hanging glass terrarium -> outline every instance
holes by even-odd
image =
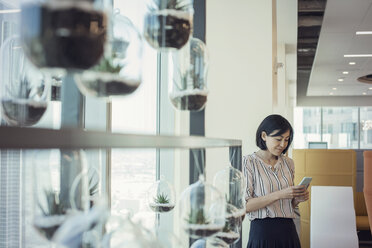
[[[1,66],[0,70],[1,86],[1,90],[0,94],[1,98],[1,113],[3,118],[9,125],[18,126],[30,126],[36,124],[42,117],[47,109],[48,103],[49,90],[50,88],[44,75],[31,64],[25,56],[21,44],[19,37],[15,36],[8,39],[3,43],[1,51]]]
[[[171,183],[164,179],[163,175],[160,180],[156,181],[153,185],[151,185],[147,192],[147,196],[148,202],[150,209],[154,211],[159,213],[172,211],[171,210],[175,207],[175,197],[174,188]]]
[[[203,109],[206,103],[208,94],[207,83],[208,59],[208,53],[205,44],[200,40],[196,38],[192,38],[187,46],[176,53],[172,54],[173,58],[173,69],[174,73],[173,78],[173,83],[169,83],[169,97],[174,107],[180,110],[199,111]]]
[[[85,154],[82,150],[64,150],[55,149],[47,150],[35,151],[33,158],[34,199],[33,224],[34,228],[45,238],[57,244],[64,245],[68,247],[77,247],[83,235],[93,224],[87,211],[89,210],[89,198],[87,172],[87,164]]]
[[[240,233],[242,222],[242,218],[240,218],[239,211],[237,208],[230,204],[226,204],[226,215],[225,224],[222,230],[216,234],[216,238],[223,240],[226,243],[230,245],[236,243],[240,238]]]
[[[150,2],[148,6],[149,12],[145,17],[144,32],[144,36],[148,43],[154,48],[162,51],[166,51],[172,49],[181,49],[188,41],[192,32],[193,22],[193,0],[149,0]]]
[[[121,15],[117,9],[113,16],[112,33],[104,55],[98,64],[90,69],[75,75],[75,80],[80,91],[85,95],[106,98],[114,96],[120,96],[127,95],[135,91],[139,86],[141,82],[142,70],[142,40],[139,33],[132,23],[128,18]]]
[[[234,218],[240,218],[245,215],[246,211],[244,195],[245,185],[245,179],[243,174],[240,170],[236,169],[230,165],[225,168],[226,169],[221,170],[214,175],[213,185],[223,193],[227,203],[235,207],[238,211],[234,211]]]
[[[103,55],[106,40],[107,24],[107,16],[105,12],[110,5],[110,0],[22,0],[21,23],[21,34],[23,42],[23,46],[28,57],[37,67],[45,69],[88,69],[97,63]]]
[[[226,202],[221,193],[213,186],[206,183],[202,175],[197,182],[187,187],[183,192],[180,199],[180,214],[181,224],[186,233],[187,233],[193,238],[198,238],[211,236],[220,231],[221,231],[224,226],[225,222]]]

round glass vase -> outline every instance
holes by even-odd
[[[205,182],[203,177],[200,177],[196,183],[190,185],[182,192],[179,203],[180,209],[180,213],[181,225],[186,233],[190,235],[190,237],[195,239],[197,238],[208,237],[215,234],[220,231],[221,231],[225,223],[226,202],[221,193],[213,186]]]
[[[204,43],[200,40],[196,38],[191,38],[189,43],[181,50],[172,54],[173,62],[173,78],[172,83],[169,83],[169,97],[172,104],[177,110],[199,111],[204,109],[209,91],[207,88],[207,80],[208,64],[209,62],[207,49]]]
[[[236,169],[230,165],[221,170],[216,173],[214,177],[213,184],[225,197],[227,203],[235,207],[237,211],[234,211],[234,218],[241,218],[245,215],[246,211],[244,194],[245,188],[245,179],[243,174],[240,170]]]
[[[25,56],[18,35],[7,39],[3,44],[1,49],[0,76],[2,84],[1,85],[0,97],[1,101],[1,113],[3,118],[9,125],[16,126],[31,126],[37,123],[42,117],[46,111],[48,104],[48,100],[50,88],[47,78],[37,69],[31,64]]]
[[[72,247],[80,243],[84,233],[87,229],[82,227],[87,220],[85,215],[89,209],[89,197],[87,173],[87,167],[85,153],[81,150],[65,150],[54,149],[50,150],[45,150],[35,151],[33,158],[34,199],[33,226],[44,238],[56,244]]]
[[[34,65],[39,68],[48,69],[54,71],[77,69],[87,69],[95,65],[100,60],[104,53],[107,31],[108,15],[111,4],[109,0],[21,0],[21,35],[25,52]]]
[[[182,48],[188,41],[192,32],[193,26],[193,0],[149,0],[148,9],[149,10],[145,17],[144,26],[144,36],[149,45],[155,49],[162,51],[176,50]]]
[[[151,185],[147,192],[147,198],[148,204],[151,210],[158,213],[168,212],[172,210],[175,206],[175,193],[173,185],[169,182],[162,176],[160,180],[156,181],[153,185]]]
[[[226,243],[230,245],[236,243],[240,238],[240,232],[242,223],[242,219],[240,215],[239,210],[231,204],[227,204],[226,207],[226,214],[225,225],[223,229],[219,232],[217,233],[215,237],[222,240]]]
[[[132,93],[140,86],[142,79],[142,39],[138,31],[127,17],[120,15],[119,11],[116,9],[113,15],[112,34],[106,48],[105,54],[98,64],[88,70],[81,71],[75,74],[75,80],[79,89],[83,94],[96,97],[110,99],[111,97],[128,95]]]

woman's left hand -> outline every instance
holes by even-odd
[[[294,198],[294,200],[298,203],[304,202],[308,200],[309,198],[309,192],[307,189],[306,192],[303,196],[297,197]]]

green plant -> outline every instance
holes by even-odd
[[[172,9],[182,11],[187,11],[190,7],[190,2],[186,0],[153,0],[151,7],[150,5],[149,8],[151,10],[155,10]]]
[[[225,223],[225,227],[224,225],[222,232],[226,232],[227,233],[231,231],[230,227],[229,229],[229,224],[227,220]]]
[[[167,204],[169,203],[169,199],[167,195],[164,193],[159,193],[156,197],[156,199],[154,196],[154,202],[158,204]]]
[[[45,196],[47,203],[47,204],[46,208],[43,208],[39,202],[39,206],[44,216],[61,215],[65,214],[66,213],[65,210],[63,203],[60,202],[59,196],[56,192],[49,190],[51,191],[46,190],[45,192]]]
[[[112,58],[103,57],[98,65],[97,65],[92,69],[94,70],[104,72],[115,73],[119,73],[122,68],[120,65],[113,66],[112,60],[116,57],[114,56],[110,57]]]
[[[209,222],[208,218],[204,212],[204,211],[205,210],[201,209],[196,210],[192,209],[187,219],[185,220],[190,224],[205,224],[205,225],[210,223],[210,220]]]

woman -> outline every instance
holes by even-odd
[[[287,151],[293,139],[293,130],[290,124],[286,119],[279,115],[270,115],[264,119],[257,129],[256,138],[256,144],[260,150],[243,158],[243,170],[247,181],[246,190],[246,211],[251,222],[248,248],[300,248],[300,243],[293,220],[295,217],[295,209],[300,202],[308,201],[309,194],[304,186],[294,186],[294,165],[293,160],[284,155]]]

